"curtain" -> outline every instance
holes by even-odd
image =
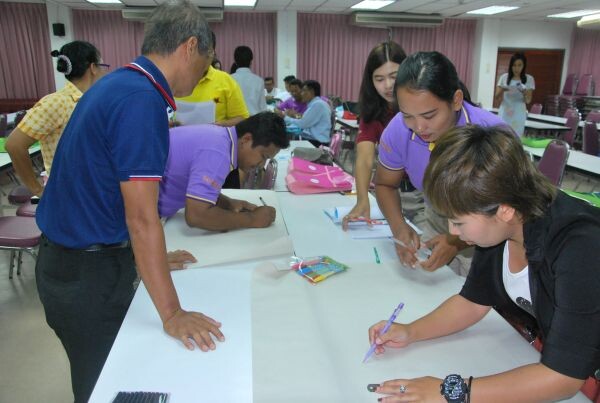
[[[74,39],[88,41],[98,48],[102,56],[103,62],[111,65],[111,71],[124,65],[130,62],[137,56],[141,54],[141,49],[144,35],[143,31],[144,27],[143,22],[133,21],[123,19],[120,10],[84,10],[72,9]]]
[[[210,24],[216,36],[216,51],[217,57],[221,62],[224,71],[229,72],[234,60],[233,55],[236,47],[242,45],[248,46],[252,49],[254,58],[250,69],[256,74],[262,77],[275,76],[276,72],[275,56],[276,52],[276,13],[269,13],[225,12],[223,21]]]
[[[349,22],[349,16],[344,15],[298,13],[298,76],[302,79],[315,79],[321,83],[323,95],[340,95],[343,99],[357,101],[362,74],[368,53],[377,44],[388,39],[388,30],[353,26]],[[436,50],[445,54],[455,64],[460,78],[467,83],[470,79],[476,20],[446,20],[442,26],[435,28],[395,28],[391,30],[392,39],[400,44],[408,54],[418,51]]]
[[[53,73],[53,59],[50,55],[50,41],[48,27],[47,13],[45,4],[0,2],[0,99],[38,99],[56,90]]]
[[[575,28],[572,35],[571,48],[569,62],[568,73],[575,73],[579,78],[585,74],[592,74],[596,87],[596,94],[599,94],[600,82],[600,31],[595,30]]]

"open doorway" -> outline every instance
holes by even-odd
[[[538,103],[544,105],[546,96],[560,94],[560,87],[564,56],[564,49],[555,50],[537,49],[499,48],[497,57],[496,76],[494,84],[494,93],[499,77],[503,74],[507,72],[511,56],[516,52],[520,52],[524,53],[527,59],[527,68],[526,73],[534,77],[536,88],[533,95],[531,104]],[[499,107],[500,103],[494,100],[494,107]]]

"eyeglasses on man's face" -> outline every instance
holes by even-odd
[[[104,70],[109,70],[110,68],[110,64],[102,63],[96,63],[94,64]]]

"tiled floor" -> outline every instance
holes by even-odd
[[[12,280],[8,279],[9,255],[8,251],[0,251],[0,403],[64,403],[73,401],[70,383],[69,364],[65,353],[58,339],[46,323],[43,310],[37,293],[34,270],[35,260],[28,254],[23,255],[22,275],[16,276],[16,269]],[[14,215],[16,209],[7,207],[8,203],[5,195],[1,195],[0,201],[3,206],[3,215]],[[2,180],[0,186],[6,194],[14,184],[6,184],[6,180]]]

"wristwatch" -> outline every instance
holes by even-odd
[[[447,402],[452,403],[464,403],[468,394],[468,387],[461,375],[455,374],[451,374],[445,378],[440,386],[440,391],[441,395],[445,398]]]

